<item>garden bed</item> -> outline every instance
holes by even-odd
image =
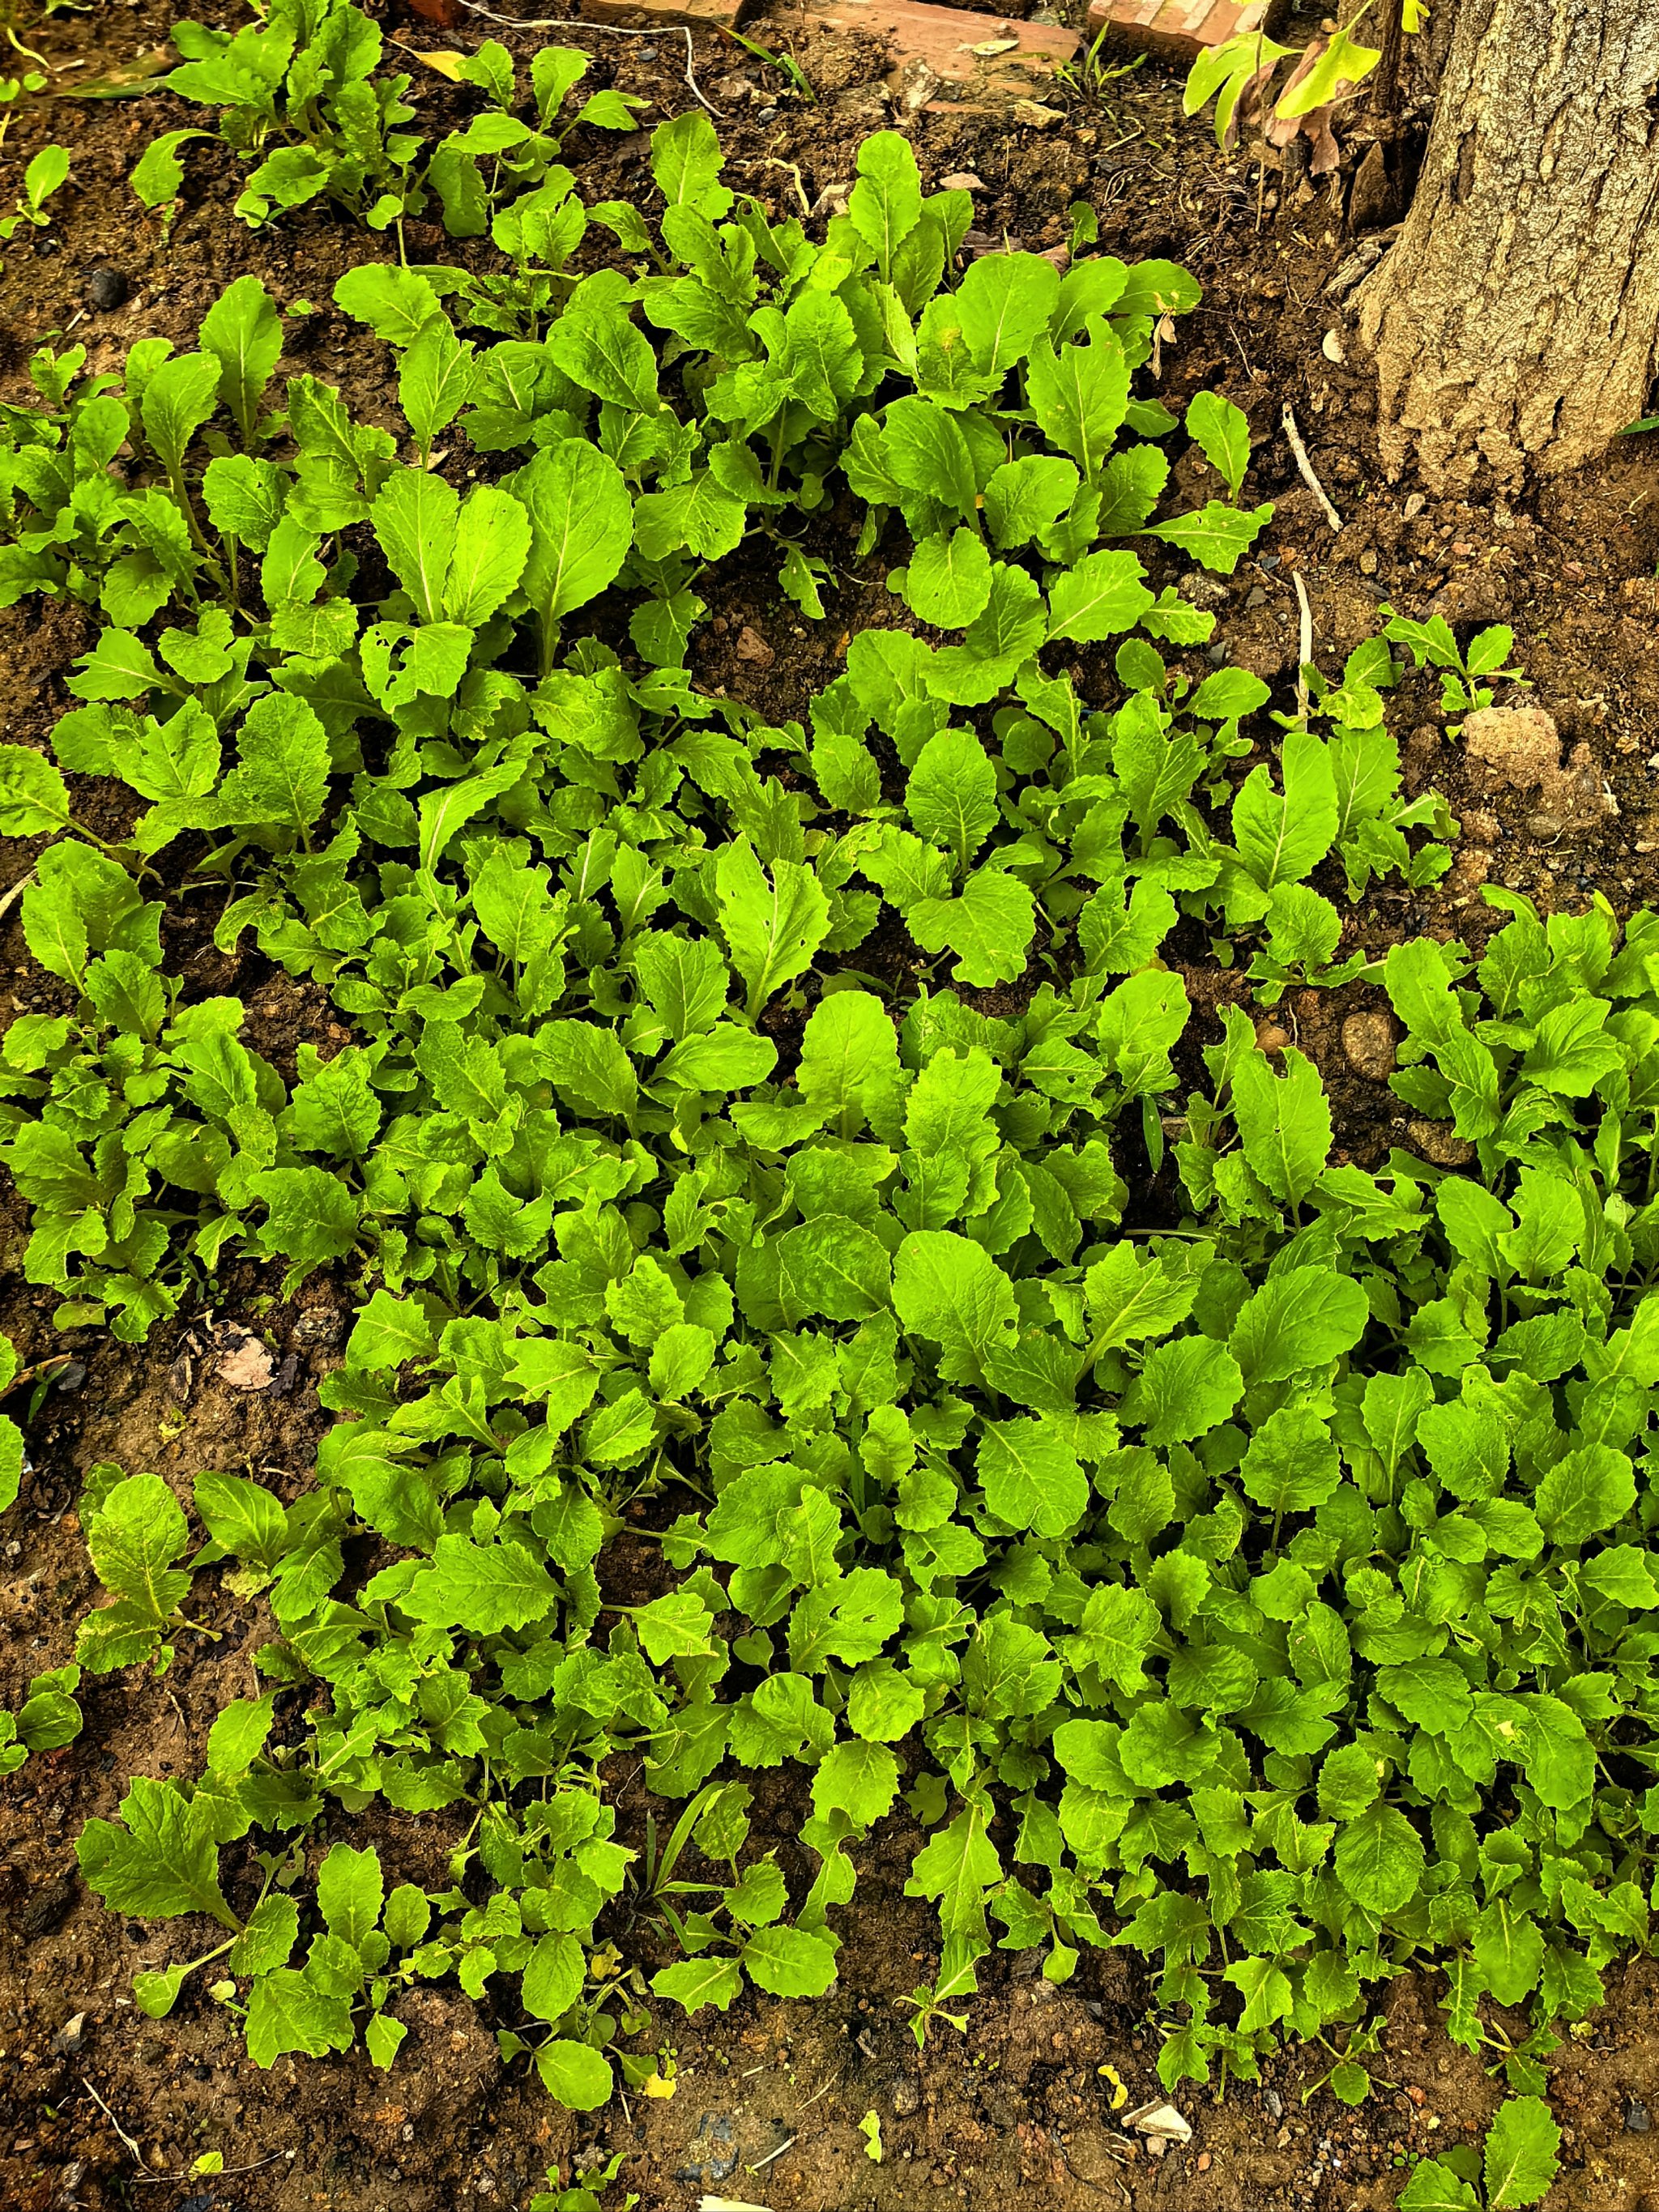
[[[916,2050],[902,2002],[939,1967],[938,1916],[904,1887],[924,1834],[902,1808],[862,1847],[831,1994],[807,2002],[748,1991],[719,2015],[653,2008],[674,2088],[567,2112],[520,2063],[503,2073],[493,2035],[524,2025],[516,1992],[476,2003],[441,1979],[403,1998],[408,2042],[389,2072],[372,2071],[362,2052],[256,2066],[199,1975],[165,2020],[132,2008],[130,1978],[193,1955],[179,1923],[124,1918],[79,1883],[74,1842],[88,1818],[112,1819],[131,1776],[195,1777],[216,1716],[261,1687],[250,1660],[272,1620],[209,1577],[191,1600],[202,1628],[159,1679],[137,1668],[83,1681],[82,1735],[32,1759],[0,1794],[0,2172],[20,2212],[154,2203],[164,2212],[524,2207],[549,2167],[595,2169],[625,2154],[611,2203],[693,2204],[702,2190],[776,2208],[1093,2203],[1344,2212],[1391,2204],[1413,2157],[1479,2139],[1502,2095],[1474,2053],[1446,2039],[1437,1971],[1407,1973],[1380,1990],[1371,2096],[1352,2109],[1322,2087],[1337,2051],[1317,2044],[1266,2060],[1261,2081],[1182,2082],[1172,2094],[1194,2133],[1159,2160],[1114,2117],[1160,2098],[1155,1980],[1138,1950],[1084,1948],[1072,1978],[1052,1985],[1034,1951],[992,1950],[973,1995]],[[1275,502],[1273,522],[1231,574],[1199,577],[1214,641],[1166,653],[1196,681],[1224,661],[1294,693],[1302,579],[1319,664],[1331,676],[1389,617],[1512,625],[1534,702],[1553,715],[1572,780],[1557,797],[1492,776],[1447,736],[1438,680],[1411,671],[1387,700],[1409,799],[1437,789],[1462,828],[1439,882],[1373,881],[1352,902],[1334,860],[1315,880],[1342,912],[1344,955],[1458,935],[1477,952],[1508,917],[1482,902],[1486,882],[1575,914],[1599,893],[1622,920],[1653,899],[1659,827],[1650,758],[1659,752],[1659,482],[1641,441],[1523,501],[1430,500],[1376,470],[1367,380],[1330,287],[1355,248],[1334,186],[1269,191],[1180,115],[1180,84],[1151,65],[1050,90],[1063,120],[1035,128],[998,105],[925,106],[908,128],[925,189],[970,173],[975,231],[1036,253],[1063,245],[1079,199],[1097,211],[1102,252],[1181,263],[1205,289],[1163,350],[1158,392],[1178,415],[1199,390],[1222,392],[1248,415],[1255,441],[1246,498]],[[191,1303],[136,1345],[52,1324],[56,1297],[12,1276],[0,1321],[26,1365],[70,1354],[27,1429],[29,1461],[0,1569],[8,1690],[71,1658],[77,1622],[96,1594],[78,1515],[82,1477],[99,1462],[161,1474],[180,1494],[207,1468],[254,1476],[286,1507],[307,1492],[354,1309],[338,1270],[283,1295],[281,1266],[228,1260],[210,1310]],[[314,311],[289,323],[280,371],[337,385],[357,421],[402,434],[393,356],[332,299],[340,276],[393,246],[318,204],[254,233],[230,215],[244,171],[217,142],[186,148],[184,205],[171,222],[140,209],[127,179],[143,147],[191,112],[159,94],[18,105],[3,148],[9,175],[49,138],[71,155],[49,229],[13,239],[0,289],[4,400],[28,404],[27,358],[56,332],[88,346],[88,373],[117,368],[135,340],[161,335],[185,349],[228,283],[246,274]],[[726,182],[787,216],[850,186],[858,142],[894,119],[879,42],[810,29],[783,15],[744,33],[793,56],[817,99],[736,45],[697,37],[696,78],[717,112]],[[891,549],[848,560],[848,512],[818,517],[802,543],[836,570],[815,623],[778,590],[775,556],[742,551],[714,570],[688,658],[696,686],[785,724],[842,670],[852,634],[910,618],[884,588]],[[1176,1059],[1182,1089],[1202,1085],[1226,1006],[1246,1006],[1267,1050],[1305,1052],[1332,1101],[1334,1158],[1370,1169],[1422,1141],[1368,1046],[1389,996],[1366,980],[1261,1003],[1189,917],[1164,949],[1194,1008]],[[1646,2117],[1659,2092],[1650,1963],[1617,1970],[1608,2002],[1550,2063],[1548,2095],[1565,2134],[1553,2208],[1637,2212],[1659,2182]],[[245,1038],[291,1084],[306,1044],[328,1057],[348,1034],[326,994],[253,948],[216,949],[217,891],[173,905],[163,933],[168,972],[248,1008]],[[0,614],[0,669],[15,741],[42,748],[73,699],[64,683],[100,623],[70,599],[28,598]],[[349,1828],[396,1883],[440,1890],[465,1808],[397,1814],[381,1804]],[[171,17],[143,1],[46,24],[41,51],[92,80],[157,46]],[[647,127],[688,106],[678,33],[659,40],[568,37],[596,55],[587,82],[637,95]],[[809,1780],[792,1765],[753,1774],[752,1847],[772,1850],[797,1897],[811,1883]],[[641,1606],[669,1586],[658,1535],[684,1501],[653,1496],[599,1560],[605,1607]],[[583,199],[644,202],[646,139],[578,127],[564,149]],[[1127,1121],[1115,1140],[1132,1226],[1161,1229],[1182,1215],[1176,1169]],[[620,1841],[637,1850],[678,1817],[625,1748],[603,1767]],[[74,993],[31,961],[14,904],[5,917],[16,1012],[68,1012]],[[624,1898],[598,1926],[649,1975],[676,1955]],[[125,836],[139,806],[119,782],[77,784],[80,818],[106,838]],[[451,126],[471,105],[437,70],[413,61],[422,129]],[[407,258],[494,266],[491,248],[409,222]],[[855,963],[880,982],[910,975],[915,945],[889,919]],[[1080,643],[1073,666],[1085,705],[1115,704],[1113,644]],[[1279,431],[1289,404],[1343,526],[1332,532]],[[962,988],[963,1002],[994,1018],[1024,1011],[1037,978]],[[387,33],[428,53],[477,41],[387,15]],[[270,1350],[253,1389],[224,1375],[244,1329]],[[1218,480],[1193,448],[1175,471],[1186,505],[1213,497]],[[1175,548],[1140,540],[1153,589],[1193,575]],[[793,1064],[805,1010],[778,1006],[760,1025]],[[278,1692],[274,1741],[299,1740],[309,1692]],[[125,288],[118,306],[88,307],[90,276],[110,268]],[[3,871],[18,882],[46,841],[14,841]],[[11,1198],[8,1259],[21,1268],[25,1212]],[[1487,2008],[1487,2021],[1524,2036],[1522,2009]],[[599,634],[624,643],[624,617],[601,615]]]

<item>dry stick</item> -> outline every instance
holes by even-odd
[[[1297,680],[1297,718],[1305,729],[1308,719],[1309,696],[1306,672],[1312,660],[1313,647],[1312,611],[1304,580],[1299,571],[1292,571],[1292,580],[1300,609]]]
[[[142,2170],[133,2178],[135,2181],[153,2184],[174,2184],[194,2178],[189,2171],[158,2173],[149,2171],[142,2148],[121,2125],[116,2116],[88,2079],[82,2076],[83,2087],[107,2118],[124,2145]],[[221,2170],[225,2178],[247,2173],[294,2155],[292,2151],[276,2153],[247,2165]]]
[[[0,918],[4,915],[34,879],[35,869],[30,868],[0,896]]]
[[[757,2174],[793,2146],[799,2137],[793,2135],[760,2160],[748,2166],[746,2170]]]
[[[142,2169],[148,2166],[142,2148],[125,2130],[107,2104],[86,2077],[82,2077],[83,2087],[108,2119],[120,2140]]]
[[[719,112],[701,91],[693,72],[694,48],[692,30],[687,26],[635,29],[574,19],[514,19],[496,14],[476,0],[459,0],[459,4],[471,13],[497,25],[520,30],[552,28],[572,29],[606,35],[659,38],[676,27],[683,30],[686,43],[685,81],[696,99],[710,114],[718,117]]]
[[[1315,495],[1333,532],[1340,532],[1343,526],[1340,518],[1316,473],[1297,427],[1291,406],[1287,403],[1283,410],[1282,422],[1284,431],[1304,481]]]

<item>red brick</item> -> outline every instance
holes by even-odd
[[[896,70],[918,57],[943,81],[1006,91],[1012,97],[1030,94],[1032,77],[1051,75],[1055,62],[1072,59],[1081,49],[1079,34],[1059,27],[1020,21],[933,4],[925,0],[813,0],[812,20],[832,30],[868,32],[886,40]],[[1004,39],[1018,41],[1008,52],[993,57],[975,56],[972,46]]]
[[[1236,36],[1267,29],[1284,5],[1284,0],[1091,0],[1086,21],[1091,37],[1104,32],[1125,45],[1156,52],[1175,61],[1188,61]]]

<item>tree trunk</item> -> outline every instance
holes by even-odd
[[[1547,471],[1575,466],[1595,454],[1622,426],[1642,414],[1659,361],[1659,11],[1654,0],[1457,0],[1455,27],[1415,198],[1401,238],[1358,295],[1360,335],[1377,362],[1382,455],[1392,477],[1413,458],[1431,490],[1467,489],[1484,458],[1504,488],[1514,488],[1529,463]]]

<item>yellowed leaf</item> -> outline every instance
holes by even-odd
[[[402,50],[428,68],[455,83],[463,82],[461,75],[462,56],[447,50],[433,50],[424,51],[402,46],[398,41]]]
[[[1112,2089],[1110,2109],[1115,2112],[1120,2111],[1127,2101],[1128,2091],[1116,2069],[1109,2063],[1103,2063],[1097,2068],[1097,2075],[1110,2082]]]

